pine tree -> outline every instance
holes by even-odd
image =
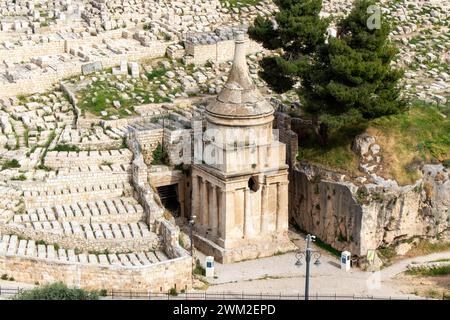
[[[305,110],[311,115],[316,125],[316,132],[321,143],[326,143],[329,131],[338,131],[356,127],[363,128],[367,121],[385,115],[393,114],[404,111],[406,104],[401,95],[401,91],[398,85],[403,73],[390,66],[398,51],[389,39],[390,25],[381,17],[380,28],[370,29],[367,23],[372,14],[368,8],[377,2],[373,0],[356,0],[351,14],[337,22],[338,36],[325,41],[330,20],[319,17],[323,1],[315,0],[273,0],[280,10],[272,20],[259,17],[255,19],[254,26],[249,29],[249,36],[269,50],[277,50],[282,54],[264,58],[261,63],[262,69],[261,75],[271,88],[280,93],[292,89],[295,83],[301,83],[298,93]]]
[[[324,43],[326,31],[328,27],[329,23],[328,19],[324,19],[319,16],[322,6],[322,0],[273,0],[279,9],[272,19],[266,18],[259,16],[254,20],[254,26],[250,27],[248,32],[250,37],[254,40],[261,43],[265,49],[281,51],[281,55],[277,56],[266,57],[261,61],[262,71],[260,75],[269,85],[276,92],[281,93],[292,89],[293,85],[298,82],[308,64],[311,57],[316,52],[318,47]]]
[[[353,9],[350,14],[338,23],[338,37],[329,39],[329,43],[319,48],[316,60],[308,66],[309,70],[303,74],[302,85],[299,94],[303,101],[307,111],[318,116],[333,129],[338,130],[342,128],[365,124],[370,119],[401,112],[405,109],[406,103],[402,97],[399,82],[402,76],[402,71],[392,68],[391,64],[397,53],[397,49],[389,40],[390,25],[381,18],[381,28],[369,29],[367,22],[372,13],[367,9],[376,2],[372,0],[356,0]]]

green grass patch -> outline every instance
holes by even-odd
[[[148,80],[151,81],[157,80],[165,75],[168,70],[168,69],[167,69],[163,67],[152,70],[152,71],[147,73],[146,75]]]
[[[437,106],[418,101],[413,103],[408,111],[397,115],[387,116],[371,121],[366,129],[367,133],[376,137],[376,143],[380,145],[383,158],[383,169],[381,173],[383,177],[397,180],[402,185],[414,183],[420,176],[419,168],[422,163],[442,162],[447,167],[450,162],[450,127],[449,106]],[[347,172],[354,175],[358,175],[358,157],[352,152],[351,147],[354,137],[354,132],[345,133],[331,137],[327,146],[322,147],[313,139],[309,138],[301,139],[299,146],[298,160],[304,160],[328,169]]]
[[[405,273],[409,275],[424,276],[428,277],[439,276],[443,276],[450,275],[450,265],[446,265],[448,266],[443,266],[432,268],[417,268],[409,270],[408,269]]]
[[[258,4],[263,1],[261,0],[220,0],[220,1],[223,6],[227,3],[228,3],[230,7],[235,8],[239,8]]]
[[[441,252],[450,250],[450,242],[438,242],[432,243],[428,240],[421,240],[417,245],[410,250],[408,254],[412,256],[426,255],[438,252]]]
[[[332,255],[337,257],[340,258],[342,252],[334,248],[330,245],[326,243],[316,236],[316,239],[314,243],[320,248],[325,250],[332,254]],[[291,224],[297,232],[299,232],[304,234],[308,234],[308,232],[307,232],[300,227],[295,221],[291,220]]]
[[[320,166],[331,170],[335,170],[353,173],[354,175],[358,175],[358,157],[351,151],[349,142],[344,144],[332,145],[321,147],[309,145],[301,145],[296,159],[300,161],[305,160],[311,163],[320,165]]]
[[[29,145],[29,128],[27,127],[25,127],[24,134],[24,139],[25,145],[28,149]]]
[[[332,254],[332,255],[337,257],[340,258],[342,252],[334,248],[330,245],[322,241],[320,238],[316,237],[315,244],[322,249],[326,250],[327,251]]]
[[[16,181],[25,181],[27,179],[25,175],[24,174],[20,174],[22,175],[16,176],[11,178],[11,180]]]
[[[449,262],[450,260],[450,258],[443,258],[441,259],[437,259],[430,262]]]
[[[179,90],[175,89],[167,92],[167,96],[158,94],[159,84],[151,84],[147,81],[143,81],[140,79],[133,86],[133,88],[126,88],[123,92],[111,85],[109,81],[102,81],[98,80],[89,87],[82,89],[78,94],[80,102],[79,105],[83,112],[88,112],[103,119],[107,119],[113,116],[120,118],[124,118],[136,115],[134,110],[134,106],[151,103],[159,103],[170,102],[169,94],[176,94]],[[151,76],[155,79],[160,79],[165,73],[156,72]],[[117,101],[121,104],[118,108],[114,106],[113,101]],[[106,116],[101,115],[103,111],[107,112]]]
[[[79,147],[72,145],[65,144],[61,144],[56,146],[55,147],[52,151],[65,152],[78,152],[80,151]]]
[[[394,247],[389,246],[387,247],[381,247],[377,249],[378,252],[381,257],[382,258],[386,258],[384,259],[390,260],[396,256],[396,252]]]
[[[56,138],[56,134],[55,130],[52,130],[47,139],[45,143],[42,147],[44,148],[44,151],[42,155],[41,156],[40,161],[40,165],[44,166],[44,160],[47,154],[48,150],[49,147],[53,140]]]
[[[12,160],[8,160],[2,164],[1,170],[11,169],[16,168],[20,168],[20,164],[19,164],[18,160],[14,159],[10,159]]]

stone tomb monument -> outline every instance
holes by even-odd
[[[236,38],[234,61],[227,82],[215,101],[206,108],[206,133],[201,137],[203,161],[196,161],[192,168],[192,214],[196,216],[194,244],[198,249],[208,255],[214,256],[216,260],[222,263],[229,263],[242,260],[274,255],[276,253],[289,251],[295,248],[288,238],[288,168],[285,158],[286,146],[273,138],[272,126],[274,110],[257,89],[250,77],[246,61],[244,33],[238,30]],[[205,154],[214,155],[213,161],[208,161]]]

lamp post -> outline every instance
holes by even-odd
[[[306,264],[305,290],[305,300],[309,300],[309,289],[310,265],[311,259],[315,259],[314,265],[318,266],[322,263],[320,262],[321,252],[312,250],[311,246],[311,242],[314,242],[316,237],[312,235],[308,234],[306,237],[307,246],[305,252],[300,252],[296,253],[296,258],[297,260],[295,264],[297,267],[301,267],[303,264],[302,259],[305,258]]]

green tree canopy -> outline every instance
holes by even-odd
[[[266,49],[273,50],[280,49],[281,56],[266,57],[261,61],[262,68],[261,77],[278,93],[284,92],[291,89],[298,80],[308,63],[308,57],[316,52],[318,47],[324,43],[326,33],[329,23],[327,19],[320,18],[319,14],[322,8],[322,0],[274,0],[274,2],[279,8],[279,12],[276,13],[273,18],[265,18],[258,16],[255,20],[254,25],[249,28],[249,36],[256,41],[261,43]]]
[[[333,116],[340,122],[353,120],[362,121],[400,112],[404,110],[406,103],[401,97],[401,91],[398,85],[403,73],[401,70],[392,68],[391,64],[398,51],[389,39],[390,25],[381,17],[380,28],[369,29],[367,22],[372,14],[368,8],[376,2],[372,0],[357,0],[353,9],[350,14],[338,22],[338,38],[329,38],[329,43],[320,48],[316,59],[309,65],[309,70],[303,75],[302,87],[299,92],[307,110],[312,113],[321,115],[329,120]]]
[[[301,84],[298,93],[305,110],[316,120],[320,118],[327,128],[318,130],[319,135],[327,135],[329,127],[334,130],[358,126],[363,127],[367,120],[386,115],[399,113],[405,109],[406,104],[401,95],[399,84],[403,71],[393,68],[391,64],[397,53],[397,49],[389,39],[390,25],[380,14],[380,24],[374,28],[368,24],[378,12],[372,10],[377,1],[371,0],[356,0],[350,14],[337,22],[337,37],[326,39],[326,32],[330,21],[319,17],[323,1],[315,0],[279,0],[275,2],[281,11],[271,20],[258,17],[249,31],[250,38],[260,42],[266,49],[280,49],[280,56],[271,56],[262,60],[262,78],[278,93],[290,90],[296,82]]]

